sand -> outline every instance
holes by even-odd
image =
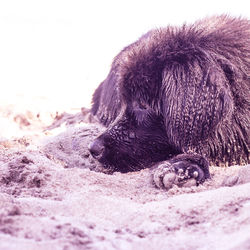
[[[49,105],[36,106],[2,105],[0,111],[0,249],[32,250],[81,249],[231,249],[250,249],[250,165],[245,166],[221,167],[211,166],[212,179],[197,187],[174,187],[167,191],[156,187],[153,182],[150,170],[148,169],[126,174],[116,173],[112,175],[106,173],[102,166],[91,157],[87,149],[89,142],[104,130],[89,113],[87,109],[83,108],[78,110],[51,110]]]

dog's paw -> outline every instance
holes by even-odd
[[[204,182],[206,178],[206,176],[204,172],[201,167],[197,164],[187,161],[183,160],[185,161],[179,161],[172,163],[169,161],[162,163],[157,167],[154,169],[153,176],[153,181],[157,187],[161,188],[165,188],[168,190],[172,188],[174,184],[175,185],[182,187],[198,186],[199,184]]]

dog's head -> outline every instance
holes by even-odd
[[[94,93],[92,111],[107,128],[106,132],[101,135],[90,145],[89,149],[93,156],[108,168],[123,172],[149,167],[152,163],[168,159],[174,155],[182,152],[206,150],[204,143],[221,120],[229,119],[234,108],[231,93],[228,89],[232,76],[228,76],[230,67],[225,68],[225,63],[231,63],[222,61],[219,55],[217,59],[213,52],[210,56],[202,39],[197,41],[197,34],[191,28],[188,33],[185,27],[178,32],[162,31],[154,31],[145,35],[135,43],[127,47],[114,59],[109,75]],[[202,43],[199,48],[198,42]]]
[[[102,123],[109,128],[93,142],[89,145],[89,149],[94,158],[100,161],[105,167],[115,171],[125,172],[137,170],[150,166],[155,162],[165,160],[175,154],[178,151],[170,145],[167,136],[165,125],[164,116],[161,109],[162,104],[161,87],[161,69],[150,69],[149,72],[154,72],[156,75],[147,75],[147,72],[138,72],[138,67],[132,63],[128,69],[116,59],[108,76],[95,92],[93,98],[92,113],[97,116]],[[123,54],[118,56],[124,58],[124,51]]]
[[[141,169],[150,166],[154,162],[165,160],[167,156],[176,153],[169,145],[164,126],[163,118],[155,112],[152,108],[144,106],[137,100],[132,103],[123,103],[120,113],[112,124],[109,125],[108,129],[93,142],[90,144],[89,149],[94,158],[98,160],[107,168],[114,171],[127,172]]]

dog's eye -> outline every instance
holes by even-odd
[[[135,109],[139,109],[144,110],[148,109],[148,105],[146,103],[142,102],[134,102],[133,105]]]
[[[143,102],[139,101],[135,102],[133,102],[133,113],[136,120],[138,124],[144,124],[148,120],[150,113],[150,109],[149,105]]]
[[[139,105],[138,105],[140,109],[147,109],[147,105],[144,103],[139,103]]]

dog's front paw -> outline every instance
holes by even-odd
[[[172,185],[176,185],[180,187],[184,187],[197,186],[201,183],[203,183],[206,179],[210,177],[208,170],[208,165],[204,172],[204,164],[202,166],[195,162],[188,159],[180,159],[178,160],[172,160],[164,162],[159,165],[154,169],[153,176],[153,180],[156,186],[160,188],[165,188],[168,190],[174,186]]]

